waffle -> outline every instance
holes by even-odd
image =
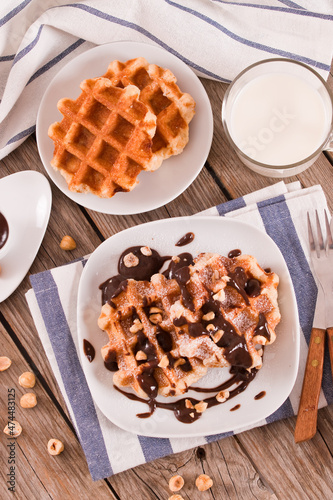
[[[157,127],[153,138],[152,151],[161,161],[182,152],[189,139],[189,124],[195,113],[195,100],[187,93],[182,93],[176,83],[177,79],[171,71],[160,67],[154,64],[149,64],[142,56],[125,62],[112,61],[103,77],[108,78],[114,86],[123,87],[134,85],[140,89],[140,100],[157,116]],[[97,79],[86,80],[86,84],[93,87]]]
[[[214,367],[231,366],[239,366],[249,369],[261,367],[263,351],[258,347],[270,344],[276,339],[275,329],[280,320],[280,313],[277,300],[277,290],[279,279],[275,273],[264,271],[253,256],[247,255],[241,255],[232,259],[215,254],[202,253],[194,261],[194,265],[190,267],[190,278],[186,286],[188,291],[194,299],[194,312],[188,310],[180,300],[173,305],[170,312],[172,321],[180,317],[184,317],[188,323],[182,327],[184,332],[178,343],[180,355],[190,357],[195,357],[202,360],[205,366]],[[200,327],[204,334],[193,337],[193,332],[200,331],[197,326],[191,326],[198,323],[198,314]]]
[[[150,282],[142,281],[128,280],[126,289],[116,297],[112,299],[112,306],[108,303],[104,304],[98,322],[99,327],[109,334],[109,343],[102,348],[102,355],[106,364],[111,360],[115,363],[113,381],[117,387],[132,387],[140,397],[154,397],[158,394],[166,396],[173,396],[184,393],[190,385],[194,383],[206,373],[207,369],[200,360],[181,357],[177,346],[179,335],[170,320],[169,312],[174,300],[179,299],[179,288],[175,280],[168,280],[161,274],[156,274]],[[157,393],[150,390],[155,384]]]
[[[152,153],[152,141],[156,128],[156,117],[139,99],[140,91],[136,86],[130,85],[125,88],[115,88],[107,78],[101,78],[92,86],[87,85],[85,81],[81,84],[82,93],[76,100],[62,99],[58,102],[58,108],[63,115],[62,121],[51,125],[48,133],[55,143],[54,156],[51,163],[65,178],[71,191],[80,192],[90,192],[99,196],[108,198],[120,191],[131,191],[137,183],[137,176],[143,170],[155,170],[162,161]]]
[[[182,394],[192,384],[205,375],[209,367],[235,366],[248,370],[262,367],[263,346],[275,341],[275,329],[280,319],[277,297],[278,276],[261,268],[254,257],[247,255],[229,258],[217,254],[203,253],[198,256],[188,268],[188,278],[185,283],[176,272],[174,279],[169,279],[163,274],[154,274],[150,281],[127,280],[127,288],[103,306],[99,320],[99,327],[109,334],[109,343],[101,349],[104,360],[117,360],[113,381],[117,387],[131,387],[141,396],[155,397],[158,393],[165,396]],[[153,376],[156,391],[153,395],[144,390],[143,375]]]

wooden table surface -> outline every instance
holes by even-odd
[[[91,479],[84,454],[75,433],[64,401],[40,341],[24,295],[30,287],[29,275],[64,264],[91,252],[105,239],[123,229],[153,220],[194,214],[219,203],[236,198],[279,181],[253,173],[242,165],[227,143],[220,119],[221,104],[227,85],[207,80],[202,80],[211,101],[214,117],[214,136],[210,154],[199,176],[183,194],[162,208],[147,213],[131,216],[105,215],[82,208],[69,199],[51,182],[53,201],[49,224],[39,252],[26,277],[14,293],[0,305],[0,355],[7,355],[12,361],[11,367],[0,374],[0,425],[5,426],[7,419],[7,389],[16,389],[16,418],[23,426],[23,433],[16,441],[16,494],[7,490],[8,459],[7,436],[3,433],[0,442],[0,498],[39,499],[102,499],[141,500],[156,499],[167,500],[171,493],[168,487],[169,478],[177,473],[185,478],[185,486],[180,492],[186,500],[223,499],[333,499],[332,459],[333,445],[333,406],[319,410],[318,431],[313,440],[295,445],[293,435],[296,418],[286,419],[209,444],[145,464],[96,482]],[[35,137],[31,136],[17,149],[1,162],[0,178],[18,171],[30,169],[46,174],[38,154]],[[313,166],[303,173],[286,181],[299,180],[304,187],[321,184],[326,194],[330,210],[333,211],[333,157],[324,152]],[[30,370],[36,374],[37,382],[34,391],[39,399],[35,409],[26,410],[20,407],[18,400],[25,390],[17,384],[20,373]],[[46,448],[49,437],[58,437],[65,443],[65,451],[57,457],[50,456]],[[205,493],[197,491],[193,483],[200,473],[207,473],[214,481],[213,487]],[[67,252],[60,249],[59,242],[68,233],[78,242],[75,251]],[[332,89],[332,76],[329,80]]]

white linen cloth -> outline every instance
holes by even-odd
[[[314,1],[308,0],[251,0],[247,2],[237,1],[207,0],[86,0],[69,3],[64,0],[1,0],[0,10],[0,159],[4,157],[34,132],[39,104],[46,87],[62,66],[79,54],[97,45],[120,40],[139,41],[157,45],[179,57],[200,76],[229,82],[245,67],[259,60],[274,57],[285,57],[304,62],[315,68],[324,78],[328,76],[332,59],[333,41],[333,2],[329,0]]]
[[[27,292],[26,296],[37,330],[67,406],[87,459],[92,478],[97,480],[164,456],[211,442],[233,434],[233,432],[199,437],[166,439],[142,436],[120,429],[105,417],[94,402],[80,364],[76,318],[78,285],[86,258],[60,267],[31,276],[32,289]],[[259,426],[297,414],[317,294],[317,288],[309,262],[306,216],[306,212],[317,210],[321,215],[327,207],[326,198],[320,185],[302,189],[298,182],[289,184],[281,182],[274,185],[209,209],[197,215],[225,216],[241,220],[267,232],[279,247],[287,264],[295,291],[300,321],[300,363],[297,379],[291,394],[278,410],[252,427]],[[333,403],[333,385],[328,352],[326,350],[322,388],[318,407]],[[242,432],[250,428],[236,430]]]

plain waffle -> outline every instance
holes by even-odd
[[[66,99],[61,99],[58,104],[58,108],[64,117],[61,122],[54,123],[49,129],[49,135],[55,143],[54,155],[51,165],[65,177],[70,190],[78,192],[91,192],[101,197],[112,197],[116,192],[132,190],[137,183],[137,176],[143,170],[155,170],[162,161],[152,153],[152,141],[156,128],[156,117],[139,99],[140,91],[136,86],[130,85],[125,88],[114,87],[107,78],[99,78],[91,88],[85,81],[81,83],[82,92],[76,100]]]
[[[140,89],[140,101],[147,105],[157,118],[157,127],[153,139],[152,152],[162,160],[181,153],[189,140],[189,124],[195,113],[195,102],[190,94],[181,92],[178,86],[176,77],[169,69],[165,69],[153,64],[149,64],[142,56],[125,62],[112,61],[103,77],[108,78],[114,86],[123,87],[134,85]],[[98,79],[86,80],[87,85],[92,86]]]

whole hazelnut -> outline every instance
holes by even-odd
[[[22,432],[22,427],[15,419],[7,424],[3,431],[6,434],[14,438],[18,437]]]
[[[0,359],[0,371],[4,371],[8,369],[11,365],[11,359],[5,356],[1,356]]]
[[[37,398],[35,394],[33,393],[25,393],[20,399],[20,404],[22,408],[32,408],[36,406],[37,404]]]
[[[48,443],[47,448],[49,453],[52,455],[59,455],[64,449],[64,445],[60,440],[53,438],[48,441]]]
[[[172,476],[169,481],[169,489],[173,492],[179,491],[184,485],[184,481],[183,477],[179,475],[174,475],[176,476]]]
[[[202,474],[198,476],[195,482],[196,485],[199,491],[205,491],[209,489],[213,486],[213,481],[209,476],[205,474]]]
[[[176,494],[172,495],[172,496],[167,499],[169,500],[184,500],[184,499],[181,495],[177,494]]]
[[[32,388],[35,386],[36,380],[34,373],[30,372],[23,372],[19,378],[19,384],[24,388]]]
[[[70,251],[75,249],[76,247],[76,243],[74,239],[71,236],[67,235],[63,237],[60,243],[60,248],[66,251]]]

